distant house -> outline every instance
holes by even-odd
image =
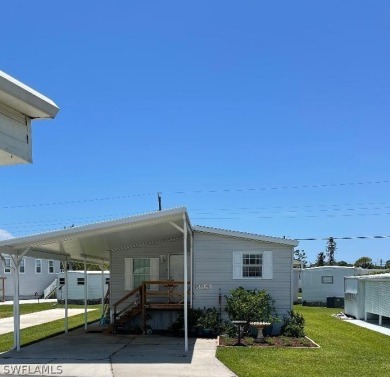
[[[386,317],[390,319],[390,273],[383,273],[385,274],[345,277],[345,307],[344,311],[346,315],[352,316],[358,319],[368,320],[378,316],[379,324],[382,324],[382,317]]]
[[[68,283],[68,303],[83,303],[85,292],[85,275],[84,271],[68,271],[68,281],[66,281],[65,272],[62,272],[57,275],[57,282],[56,286],[57,298],[58,302],[63,302],[66,294],[66,286]],[[87,271],[87,301],[90,303],[97,303],[101,302],[101,298],[106,294],[110,283],[110,275],[109,271],[103,271],[103,275],[101,271]]]
[[[370,271],[361,268],[338,266],[323,266],[319,267],[315,267],[307,268],[302,270],[302,303],[327,303],[327,297],[344,297],[344,277],[349,276],[353,276],[366,274]]]
[[[19,268],[19,272],[20,286],[19,284],[20,298],[23,299],[38,298],[43,296],[45,289],[56,280],[57,275],[60,271],[60,261],[53,259],[42,259],[30,257],[24,257],[21,261]],[[4,279],[4,292],[5,300],[12,300],[14,296],[14,280],[15,268],[11,257],[4,253],[3,256],[0,271],[0,277]]]

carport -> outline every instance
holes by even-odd
[[[116,220],[109,221],[29,236],[7,240],[0,242],[0,253],[10,255],[13,261],[15,294],[14,301],[14,347],[18,352],[20,348],[20,323],[19,300],[19,265],[24,256],[61,260],[67,263],[73,260],[84,262],[84,274],[85,330],[87,330],[87,263],[101,264],[103,270],[103,263],[111,261],[115,254],[132,247],[165,242],[176,239],[183,239],[183,256],[190,254],[190,284],[191,292],[188,298],[187,282],[188,284],[187,257],[183,257],[184,261],[183,271],[184,281],[183,285],[185,334],[184,341],[184,351],[188,352],[188,335],[187,316],[188,302],[192,305],[192,231],[187,212],[185,207],[173,209],[149,213]],[[65,332],[68,332],[68,293],[66,288],[65,297]],[[102,291],[102,307],[104,293]]]

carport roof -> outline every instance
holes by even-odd
[[[58,259],[64,260],[68,258],[75,260],[82,260],[86,258],[90,261],[108,260],[110,251],[114,252],[133,247],[167,241],[182,237],[182,233],[178,227],[182,229],[184,219],[190,224],[186,208],[182,207],[173,209],[155,212],[109,221],[97,223],[34,235],[11,239],[0,242],[0,252],[7,254],[20,254],[29,249],[24,255],[35,257]]]

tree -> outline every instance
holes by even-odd
[[[355,267],[367,268],[369,269],[374,267],[373,262],[372,264],[372,259],[368,257],[364,256],[356,260],[354,264]]]
[[[330,237],[327,242],[326,255],[328,259],[328,260],[327,264],[331,265],[335,265],[335,253],[337,246],[336,242],[334,241],[333,237]]]
[[[385,268],[388,269],[390,269],[390,260],[387,260],[385,264]]]
[[[335,265],[340,266],[352,266],[345,261],[339,261],[335,263],[337,264]]]
[[[294,255],[295,259],[301,261],[303,267],[307,267],[308,261],[307,263],[307,258],[306,254],[304,250],[300,250],[298,249],[294,251]]]
[[[324,266],[325,264],[325,253],[323,252],[319,252],[317,256],[316,262],[315,265],[318,266]]]

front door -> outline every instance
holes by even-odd
[[[172,279],[176,281],[184,281],[184,258],[183,254],[170,254],[169,257],[169,279]],[[187,264],[187,280],[190,281],[190,262],[188,257]]]

